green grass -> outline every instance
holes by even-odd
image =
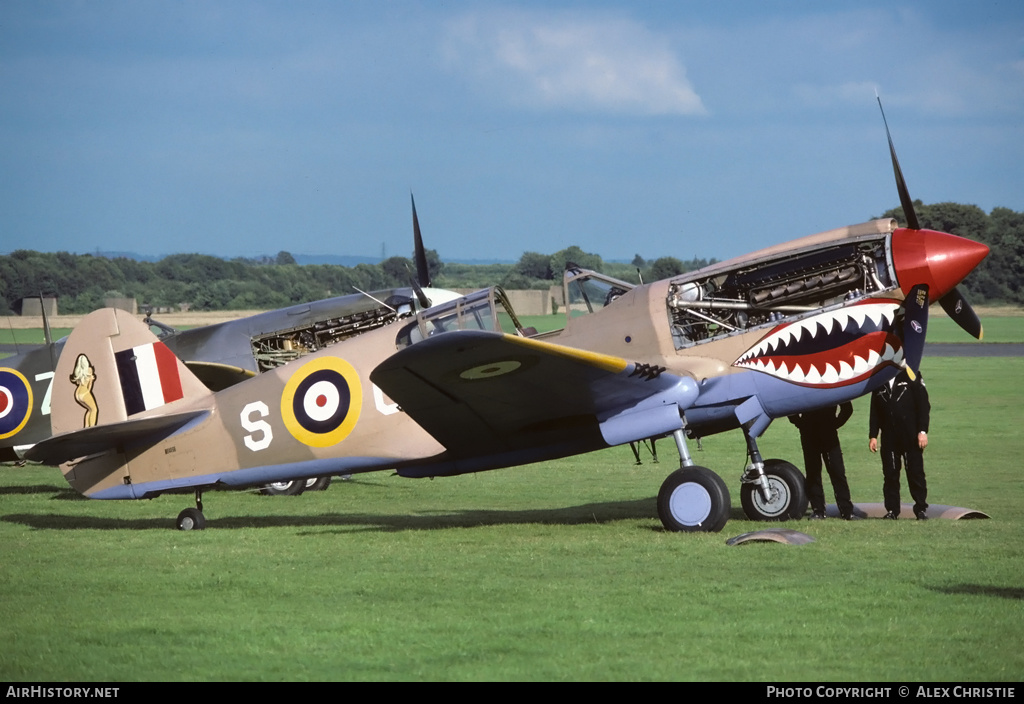
[[[0,344],[40,345],[45,343],[45,336],[42,328],[28,328],[24,329],[2,328],[0,331]],[[57,340],[71,333],[71,328],[53,328],[51,331],[52,339]]]
[[[565,314],[554,314],[552,315],[532,315],[518,316],[522,326],[527,327],[533,326],[539,332],[548,332],[554,330],[564,328],[566,321]]]
[[[628,447],[515,469],[429,481],[373,473],[300,497],[267,498],[247,493],[208,493],[204,501],[210,527],[204,532],[180,533],[171,529],[177,512],[192,503],[189,496],[164,496],[152,501],[106,502],[79,499],[53,468],[0,468],[0,624],[0,679],[37,681],[232,680],[504,680],[993,681],[1019,680],[1024,667],[1023,489],[1020,477],[1023,359],[934,359],[924,366],[934,410],[926,461],[931,501],[986,510],[993,520],[789,523],[817,540],[805,547],[756,542],[729,548],[726,538],[769,526],[744,520],[739,504],[738,478],[744,455],[742,438],[734,432],[707,438],[695,459],[723,474],[733,494],[732,520],[720,534],[669,534],[659,527],[653,497],[677,461],[671,441],[659,442],[661,463],[635,467]],[[881,502],[881,472],[878,457],[867,452],[866,400],[859,400],[851,422],[841,430],[854,501]],[[800,458],[796,429],[784,421],[775,423],[760,443],[766,457]]]
[[[983,333],[983,343],[1024,343],[1024,316],[1010,316],[982,315]],[[972,343],[976,341],[965,333],[936,306],[932,308],[929,320],[927,334],[928,342],[937,343]]]

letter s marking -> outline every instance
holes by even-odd
[[[243,438],[245,445],[254,452],[266,449],[271,444],[273,437],[271,425],[263,420],[253,420],[252,416],[255,412],[261,419],[269,414],[269,410],[266,404],[260,401],[248,403],[241,411],[240,420],[242,427],[250,433]],[[257,440],[251,433],[261,433],[261,437]]]

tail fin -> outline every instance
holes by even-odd
[[[56,369],[52,394],[52,429],[56,434],[156,415],[153,410],[176,401],[205,399],[212,394],[144,324],[124,311],[108,308],[91,313],[73,330],[64,347]],[[183,402],[179,407],[192,405]]]
[[[130,456],[207,415],[213,404],[211,392],[149,331],[148,327],[122,310],[104,309],[88,315],[71,333],[62,351],[53,380],[51,402],[53,437],[36,444],[25,456],[50,464],[61,464],[63,474],[71,486],[81,493],[94,498],[142,498],[133,491]]]

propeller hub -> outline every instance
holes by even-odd
[[[989,248],[981,243],[950,234],[936,231],[899,228],[892,234],[892,255],[898,283],[906,296],[915,285],[926,284],[928,288],[930,302],[936,301],[955,288],[989,253]]]

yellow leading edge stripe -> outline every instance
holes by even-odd
[[[519,345],[564,358],[578,360],[612,373],[619,373],[625,371],[629,363],[624,359],[604,354],[586,351],[512,335],[504,333],[505,340]]]

